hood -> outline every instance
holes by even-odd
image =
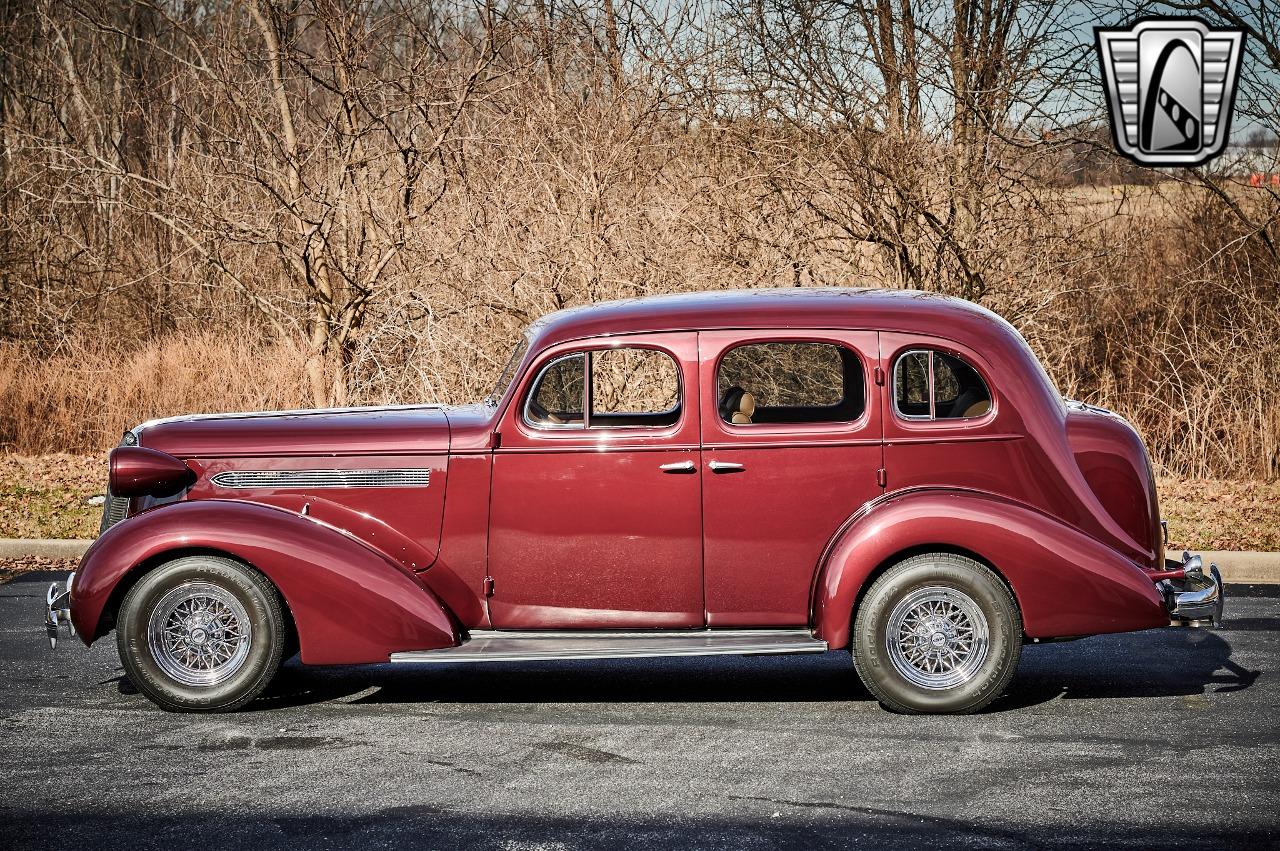
[[[268,456],[401,454],[448,452],[450,442],[448,421],[440,405],[381,407],[195,415],[149,421],[130,431],[137,444],[181,458]]]

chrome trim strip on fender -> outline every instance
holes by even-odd
[[[570,660],[718,655],[745,655],[821,653],[828,649],[826,641],[815,638],[808,629],[726,630],[640,631],[525,631],[473,630],[462,645],[434,650],[400,652],[389,655],[392,663],[429,663]]]
[[[224,471],[213,476],[210,481],[218,487],[245,489],[251,488],[264,489],[303,488],[309,489],[340,488],[427,487],[430,483],[430,468],[410,468],[406,469],[366,469],[280,470],[276,471],[248,470]]]

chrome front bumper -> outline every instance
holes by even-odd
[[[1207,575],[1203,569],[1201,557],[1184,551],[1181,562],[1172,560],[1167,562],[1167,569],[1183,572],[1183,577],[1161,580],[1157,585],[1163,595],[1173,625],[1198,626],[1210,624],[1216,627],[1221,626],[1225,596],[1222,578],[1217,565],[1211,563]]]
[[[57,582],[51,583],[46,595],[46,602],[44,614],[46,630],[51,649],[56,648],[57,641],[60,633],[60,624],[65,623],[68,628],[70,636],[74,637],[76,632],[71,620],[70,602],[69,597],[75,574],[73,571],[68,577],[64,588]]]

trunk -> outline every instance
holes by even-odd
[[[901,96],[902,86],[898,62],[893,5],[889,0],[880,0],[876,7],[876,13],[880,51],[881,70],[884,81],[884,89],[887,101],[886,106],[887,112],[886,123],[893,133],[899,131],[903,125]]]
[[[905,131],[908,136],[914,136],[919,133],[921,123],[919,62],[913,9],[910,0],[900,0],[903,60],[901,70],[906,85],[905,122]]]
[[[317,409],[329,405],[328,371],[326,367],[327,354],[330,347],[328,325],[319,306],[315,310],[319,315],[313,319],[312,330],[308,346],[306,362],[306,371],[313,404]]]
[[[1130,424],[1111,411],[1070,401],[1066,423],[1068,440],[1083,477],[1106,512],[1131,537],[1139,549],[1149,550],[1155,555],[1147,567],[1158,568],[1163,566],[1164,554],[1158,502],[1151,466],[1142,440]]]
[[[609,64],[612,85],[615,93],[621,90],[623,78],[621,51],[618,33],[617,23],[613,0],[604,0],[605,25],[608,55],[607,60]]]
[[[312,404],[318,408],[336,406],[340,407],[349,404],[351,371],[354,360],[355,348],[354,331],[364,319],[363,307],[347,306],[335,320],[322,305],[316,305],[311,334],[308,342],[305,367]]]

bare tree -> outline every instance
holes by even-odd
[[[1280,394],[1280,273],[1277,192],[1221,169],[1151,170],[1128,164],[1111,151],[1089,23],[1125,23],[1136,9],[1108,0],[753,0],[752,4],[626,0],[245,0],[0,0],[0,441],[29,449],[105,445],[137,419],[175,411],[357,402],[475,399],[487,392],[524,324],[552,309],[649,293],[741,287],[871,284],[925,289],[973,298],[1003,313],[1029,338],[1066,392],[1117,408],[1146,432],[1157,463],[1180,473],[1274,474],[1280,415],[1261,401]],[[1174,0],[1143,8],[1185,11],[1248,28],[1251,51],[1241,103],[1247,127],[1274,128],[1275,22],[1266,3]],[[624,365],[610,386],[627,388],[644,375]]]
[[[1038,135],[1048,121],[1044,104],[1064,85],[1070,85],[1084,47],[1076,47],[1074,60],[1059,67],[1067,32],[1062,4],[1050,0],[985,3],[885,2],[849,4],[835,0],[761,0],[734,22],[740,32],[734,57],[740,87],[753,112],[775,132],[748,129],[778,192],[795,196],[831,237],[855,246],[876,246],[888,265],[881,274],[899,285],[928,287],[983,300],[993,286],[993,276],[1007,272],[1004,245],[1044,194],[1035,158],[1057,155]],[[999,231],[1004,247],[990,240]]]

